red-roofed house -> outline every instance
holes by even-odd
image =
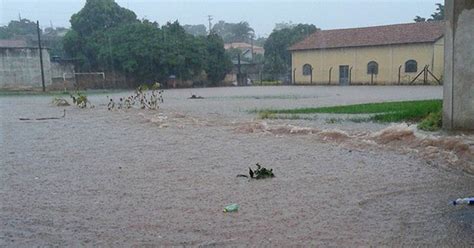
[[[322,84],[345,85],[368,84],[408,84],[437,83],[442,80],[444,49],[444,22],[424,22],[420,23],[401,24],[371,27],[317,31],[302,41],[289,48],[292,54],[292,79],[297,84]]]

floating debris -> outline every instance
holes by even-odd
[[[273,169],[268,169],[264,167],[263,167],[258,163],[256,164],[257,168],[256,170],[252,170],[249,166],[249,176],[241,174],[237,175],[237,177],[242,177],[254,179],[263,179],[276,177],[275,176],[273,172]]]
[[[66,114],[66,110],[64,108],[63,112],[63,116],[59,117],[50,117],[34,118],[20,118],[18,119],[22,121],[37,120],[41,121],[44,120],[53,120],[65,118]]]
[[[223,211],[224,212],[237,212],[239,209],[239,205],[237,204],[231,204],[227,206],[226,206]]]
[[[204,97],[200,96],[196,96],[195,94],[191,94],[193,95],[187,99],[204,99]]]
[[[52,104],[56,106],[70,106],[69,102],[65,99],[61,97],[56,97],[52,100]]]

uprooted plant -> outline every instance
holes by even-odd
[[[80,108],[84,108],[88,107],[92,108],[94,107],[88,99],[87,96],[82,94],[78,92],[78,93],[74,95],[72,94],[69,96],[72,98],[73,104],[74,104]]]
[[[65,99],[62,97],[56,97],[52,100],[52,104],[56,106],[70,106],[69,102]]]
[[[150,88],[146,85],[141,85],[136,89],[134,94],[128,97],[119,99],[118,104],[111,98],[110,98],[107,106],[108,110],[121,109],[129,109],[135,107],[142,109],[156,110],[159,109],[159,104],[164,102],[163,97],[163,90],[160,90],[160,83],[156,83],[151,86],[151,93]]]
[[[249,167],[249,176],[241,174],[236,176],[239,177],[244,177],[254,179],[263,179],[276,177],[275,176],[273,172],[273,169],[268,169],[264,167],[262,167],[258,162],[256,165],[257,169],[253,170]]]

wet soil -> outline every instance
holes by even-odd
[[[371,102],[378,101],[441,98],[441,87],[249,87],[232,88],[168,90],[160,112],[133,109],[126,111],[106,111],[107,95],[89,96],[95,109],[79,109],[74,107],[56,107],[50,104],[52,97],[40,96],[0,97],[0,246],[22,247],[39,246],[350,246],[474,246],[474,208],[448,205],[450,201],[459,197],[474,195],[474,178],[458,167],[462,163],[469,163],[473,137],[468,134],[460,138],[465,146],[449,146],[427,141],[420,133],[412,134],[410,127],[375,123],[328,123],[316,120],[282,120],[262,121],[249,111],[256,108],[285,108]],[[267,180],[249,180],[235,176],[244,173],[257,162],[272,169],[277,177]],[[67,113],[64,119],[40,121],[21,121],[18,119],[61,116],[64,108]],[[223,207],[231,203],[238,203],[241,209],[235,213],[223,213]],[[192,94],[203,96],[199,101],[188,99]],[[128,93],[114,93],[113,97],[123,97]]]

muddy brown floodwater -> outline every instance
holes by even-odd
[[[402,124],[393,126],[374,123],[341,122],[332,124],[319,120],[282,120],[262,121],[248,111],[258,108],[282,108],[331,105],[394,100],[441,98],[442,87],[248,87],[230,88],[167,90],[164,95],[165,101],[160,112],[137,110],[107,112],[105,93],[89,96],[97,108],[84,110],[66,106],[67,118],[47,121],[20,121],[19,118],[62,116],[63,107],[51,106],[51,96],[0,96],[0,246],[24,247],[39,246],[252,246],[470,246],[474,245],[474,207],[449,206],[450,201],[459,197],[474,195],[474,178],[465,172],[471,165],[473,137],[469,134],[452,138],[428,136]],[[257,162],[274,170],[276,178],[256,181],[235,177],[244,173]],[[231,203],[238,203],[241,209],[235,213],[223,213],[223,207]],[[187,99],[193,93],[205,99]],[[109,95],[117,98],[128,94],[124,92]]]

